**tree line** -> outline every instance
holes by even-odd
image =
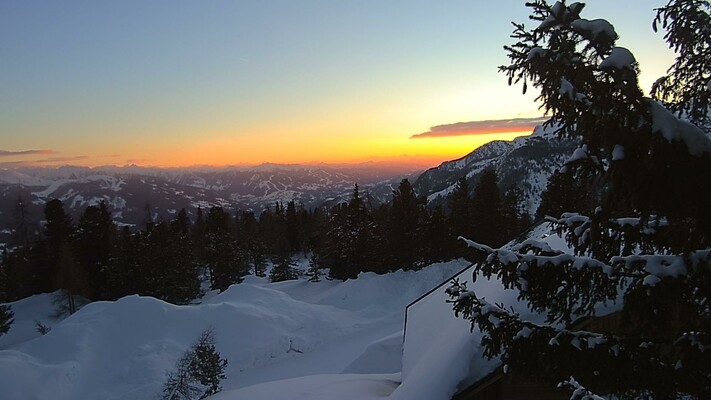
[[[251,212],[239,211],[232,215],[219,205],[206,210],[198,208],[193,219],[184,208],[176,213],[172,219],[158,222],[149,217],[141,228],[116,225],[105,202],[87,206],[75,224],[59,199],[48,200],[44,208],[44,220],[39,235],[28,217],[26,204],[21,198],[16,202],[14,234],[11,245],[3,251],[0,267],[0,302],[16,300],[33,294],[60,291],[62,310],[72,314],[78,308],[77,299],[112,300],[131,294],[147,295],[183,305],[201,294],[201,282],[206,282],[211,290],[225,290],[232,284],[241,282],[245,275],[269,276],[274,281],[293,279],[297,273],[293,260],[297,254],[305,254],[310,260],[309,273],[311,280],[318,280],[327,273],[329,278],[345,280],[357,277],[360,272],[384,273],[400,269],[410,270],[461,256],[464,246],[455,239],[459,236],[475,237],[493,246],[502,244],[529,225],[531,219],[520,208],[520,191],[513,188],[502,194],[498,187],[496,173],[493,169],[485,171],[474,190],[470,190],[466,177],[457,183],[445,206],[427,207],[427,199],[417,195],[407,179],[401,181],[388,203],[377,206],[355,185],[349,200],[330,208],[323,207],[308,210],[293,201],[268,208],[258,216]]]

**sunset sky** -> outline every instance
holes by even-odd
[[[507,87],[506,77],[496,70],[508,61],[501,46],[510,43],[511,21],[526,22],[528,13],[523,0],[480,1],[476,0],[365,0],[97,1],[60,1],[4,0],[0,2],[0,167],[25,164],[44,165],[114,165],[135,164],[152,166],[227,165],[316,162],[413,161],[433,166],[464,155],[492,139],[509,139],[527,132],[541,115],[533,92],[522,96],[520,87]],[[631,49],[640,64],[644,90],[669,67],[674,54],[666,47],[661,33],[652,33],[653,8],[664,5],[665,1],[590,0],[582,17],[609,19],[621,37],[618,45]]]

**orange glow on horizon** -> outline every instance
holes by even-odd
[[[290,164],[312,164],[316,163],[337,164],[351,164],[369,162],[385,162],[399,164],[413,164],[425,166],[436,166],[443,162],[461,158],[484,144],[496,140],[511,140],[531,133],[527,132],[496,132],[467,136],[409,139],[380,137],[366,138],[323,138],[304,144],[292,139],[279,140],[269,137],[259,137],[216,140],[211,142],[198,144],[186,150],[176,148],[153,151],[152,162],[135,163],[162,167],[217,166],[247,166],[267,163]]]
[[[216,135],[207,140],[192,136],[166,144],[155,140],[148,140],[138,143],[132,142],[120,149],[112,149],[89,145],[77,150],[77,155],[62,151],[54,157],[40,155],[14,163],[9,159],[1,166],[37,166],[54,167],[62,165],[73,165],[93,167],[107,165],[123,166],[128,165],[173,168],[203,166],[223,167],[232,166],[247,167],[266,163],[285,164],[353,164],[375,162],[414,167],[414,169],[435,167],[446,161],[455,160],[465,156],[480,146],[495,140],[511,140],[517,137],[530,134],[530,132],[500,132],[494,128],[489,134],[431,137],[412,139],[404,135],[392,136],[372,134],[368,136],[360,136],[352,134],[303,137],[298,135],[284,136],[265,134],[244,136],[236,135]],[[87,156],[92,153],[105,155]]]

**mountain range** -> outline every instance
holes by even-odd
[[[27,206],[30,220],[37,222],[41,220],[44,204],[54,198],[60,199],[75,221],[87,206],[105,202],[118,225],[139,226],[149,220],[169,219],[183,207],[194,217],[197,207],[207,209],[217,204],[232,212],[240,210],[258,213],[276,203],[286,203],[292,200],[308,209],[324,205],[328,206],[349,199],[356,183],[375,205],[390,199],[393,188],[404,178],[414,179],[421,172],[380,162],[348,165],[295,165],[265,164],[254,167],[149,168],[136,166],[29,168],[0,169],[0,243],[9,233],[13,223],[15,203],[21,197]]]
[[[135,166],[77,167],[42,168],[28,167],[0,169],[0,243],[8,240],[15,217],[13,210],[19,197],[28,205],[29,220],[41,222],[44,203],[53,198],[61,199],[75,221],[87,206],[105,202],[118,226],[141,226],[149,220],[169,219],[184,207],[193,217],[198,207],[206,209],[218,204],[231,212],[239,210],[259,212],[276,203],[294,201],[308,209],[323,206],[331,206],[350,198],[355,184],[359,185],[362,193],[375,205],[388,201],[401,179],[408,178],[419,195],[426,196],[431,204],[442,204],[461,177],[466,176],[471,188],[475,187],[481,172],[488,168],[495,168],[502,191],[516,184],[523,192],[523,208],[531,214],[535,213],[549,177],[572,153],[576,143],[558,139],[551,130],[537,127],[531,135],[517,138],[512,141],[494,141],[478,148],[460,159],[449,161],[423,172],[383,163],[371,163],[347,165],[298,165],[264,164],[253,167],[235,167],[155,168]]]

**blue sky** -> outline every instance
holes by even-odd
[[[532,94],[522,97],[519,87],[510,88],[496,68],[507,61],[501,46],[510,43],[511,21],[525,21],[528,14],[523,1],[308,1],[28,1],[2,0],[0,8],[0,151],[52,150],[62,158],[88,164],[121,164],[131,162],[158,165],[259,163],[264,162],[357,161],[375,158],[451,157],[466,153],[490,137],[466,137],[422,143],[408,138],[436,126],[459,122],[534,117],[540,116]],[[588,2],[584,18],[607,18],[622,36],[619,45],[630,48],[640,62],[644,89],[670,65],[672,56],[660,35],[651,32],[652,9],[663,4],[653,1],[624,2],[600,0]],[[30,160],[28,153],[16,157],[10,161]]]

